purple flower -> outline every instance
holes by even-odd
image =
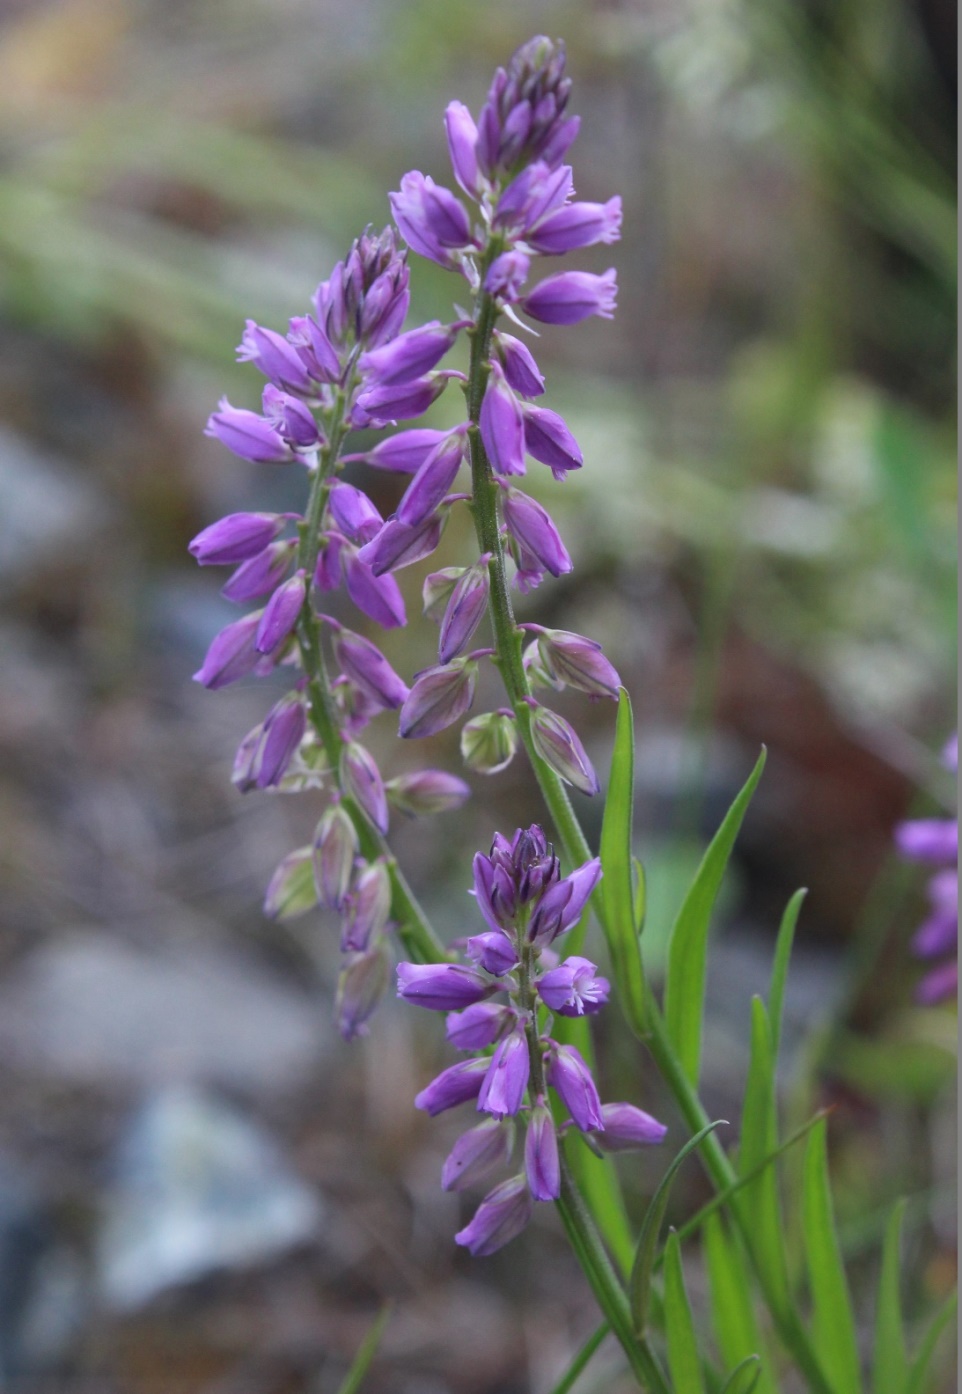
[[[311,410],[301,401],[268,383],[262,392],[262,404],[265,416],[294,450],[301,451],[315,450],[323,438]]]
[[[303,700],[299,693],[291,693],[284,697],[270,710],[263,724],[263,732],[252,766],[252,774],[258,788],[273,787],[280,783],[303,737],[306,726],[307,715]]]
[[[237,351],[238,360],[251,362],[278,387],[299,396],[311,396],[316,389],[317,383],[313,378],[297,348],[282,335],[257,325],[253,320],[248,320],[242,340]]]
[[[389,824],[387,799],[379,770],[373,758],[365,748],[356,742],[350,741],[345,744],[341,758],[341,773],[342,785],[352,796],[374,826],[383,834],[387,832]]]
[[[561,1186],[560,1163],[557,1134],[550,1110],[540,1101],[531,1111],[525,1141],[525,1171],[530,1192],[536,1201],[547,1201],[559,1199]]]
[[[335,1019],[341,1036],[349,1041],[367,1033],[366,1022],[377,1006],[386,991],[389,977],[389,958],[386,944],[382,941],[365,951],[348,955],[341,970],[335,1001]]]
[[[562,1045],[552,1042],[552,1047],[547,1058],[549,1083],[556,1089],[574,1122],[581,1131],[601,1131],[606,1128],[597,1089],[589,1069],[577,1049],[570,1045]]]
[[[340,560],[342,548],[346,545],[346,540],[337,532],[321,534],[318,556],[313,579],[316,587],[321,591],[328,592],[337,589],[341,582],[341,567]]]
[[[668,1129],[647,1113],[627,1103],[604,1104],[601,1110],[604,1123],[603,1131],[599,1132],[595,1141],[605,1152],[617,1152],[662,1143]]]
[[[218,410],[209,417],[205,430],[205,434],[218,440],[239,457],[255,463],[274,463],[287,462],[293,458],[293,452],[277,430],[261,416],[251,411],[233,407],[225,397],[220,400]]]
[[[463,459],[467,422],[450,433],[424,460],[401,499],[395,515],[397,522],[408,527],[417,527],[433,514],[450,490]]]
[[[417,676],[407,699],[401,707],[399,733],[403,739],[420,738],[435,734],[459,719],[470,707],[473,700],[477,674],[477,664],[471,660],[459,659],[447,665],[435,666],[424,671]]]
[[[388,782],[385,787],[390,802],[399,810],[412,816],[433,815],[458,809],[470,796],[471,789],[462,779],[443,771],[430,769],[411,772],[397,777]]]
[[[475,565],[465,571],[457,581],[451,593],[441,624],[438,655],[441,665],[446,664],[459,655],[467,646],[486,612],[490,585],[488,566],[492,554],[486,552]]]
[[[345,545],[341,550],[340,557],[346,588],[353,603],[369,617],[384,628],[402,627],[406,622],[406,612],[402,595],[394,578],[389,575],[378,575],[353,547]]]
[[[433,179],[417,171],[411,171],[402,177],[400,190],[389,195],[392,211],[402,235],[414,251],[448,268],[456,266],[458,261],[452,252],[467,250],[474,245],[466,212],[455,196],[446,188],[436,185]]]
[[[491,372],[481,407],[479,425],[484,446],[494,471],[501,476],[525,474],[524,456],[525,452],[524,419],[520,403],[508,384],[503,370],[499,363],[491,363]]]
[[[474,893],[484,918],[493,930],[500,930],[511,925],[517,912],[517,888],[510,868],[502,865],[481,853],[477,853],[473,860]]]
[[[495,976],[503,976],[517,966],[519,959],[517,949],[508,936],[503,930],[499,929],[469,937],[465,942],[465,951],[470,958],[486,971]]]
[[[288,571],[296,550],[296,544],[292,541],[283,541],[270,544],[260,553],[241,564],[220,591],[224,597],[234,602],[241,603],[273,592],[283,580]]]
[[[462,1061],[446,1069],[415,1097],[415,1106],[433,1116],[477,1097],[486,1076],[490,1061],[485,1057]]]
[[[528,495],[514,488],[507,488],[504,493],[504,516],[508,531],[526,553],[553,575],[557,577],[572,570],[573,564],[554,523],[542,505]]]
[[[895,829],[896,844],[902,855],[925,864],[944,867],[930,878],[928,889],[932,912],[917,931],[912,942],[912,951],[920,959],[933,959],[949,953],[956,956],[953,961],[945,962],[928,971],[916,988],[916,999],[928,1006],[957,993],[958,883],[958,826],[956,818],[930,818],[902,823]],[[956,737],[947,745],[942,761],[951,768],[958,768],[958,746]]]
[[[515,337],[500,331],[496,331],[494,337],[499,358],[503,368],[508,385],[517,393],[526,398],[538,397],[544,393],[544,379],[531,352],[524,343]]]
[[[571,83],[565,76],[565,51],[563,43],[538,35],[518,48],[505,69],[497,70],[478,124],[477,155],[479,166],[490,179],[498,179],[510,174],[515,166],[541,159],[552,167],[559,162],[577,134],[578,118],[566,118],[565,113]]]
[[[456,180],[464,192],[475,199],[479,196],[480,189],[476,148],[478,132],[471,113],[463,103],[452,100],[445,112],[445,126],[450,157]]]
[[[525,240],[534,250],[544,255],[557,255],[601,242],[610,243],[617,241],[620,236],[622,217],[622,200],[616,195],[604,204],[585,202],[568,204],[540,218],[534,226],[525,231]]]
[[[958,823],[953,819],[930,818],[904,822],[896,828],[895,837],[896,845],[903,856],[925,863],[938,864],[956,860],[958,855]]]
[[[283,529],[285,520],[282,516],[270,513],[237,513],[228,515],[201,531],[189,544],[188,550],[200,565],[234,565],[245,562],[261,554]]]
[[[563,480],[568,471],[582,467],[583,456],[579,446],[559,414],[544,408],[526,405],[523,409],[525,448],[535,459],[549,466],[556,479]]]
[[[617,699],[621,681],[617,672],[605,657],[599,643],[569,631],[538,629],[537,649],[541,662],[550,679],[560,687],[569,686],[597,697],[607,696]]]
[[[435,513],[413,528],[395,519],[389,519],[373,541],[365,545],[358,554],[361,560],[368,564],[375,576],[416,563],[436,551],[444,521]]]
[[[499,255],[489,267],[484,280],[484,289],[491,295],[510,305],[519,300],[530,269],[530,257],[515,248]]]
[[[264,609],[257,628],[254,644],[260,654],[272,654],[292,633],[296,625],[305,600],[307,590],[304,570],[300,570],[276,590]]]
[[[360,460],[374,467],[397,473],[415,474],[429,455],[451,434],[446,431],[424,428],[418,428],[399,432],[378,443],[372,450],[362,454],[342,457],[346,461]]]
[[[510,1160],[514,1131],[511,1125],[495,1119],[487,1119],[457,1139],[445,1162],[442,1172],[442,1188],[446,1191],[460,1191],[487,1181]]]
[[[521,1107],[529,1079],[530,1063],[527,1039],[523,1029],[519,1028],[514,1030],[500,1042],[492,1058],[478,1098],[477,1109],[499,1117],[517,1114]]]
[[[597,976],[597,966],[586,959],[572,955],[564,963],[542,975],[537,984],[537,989],[542,999],[551,1010],[561,1015],[569,1017],[596,1013],[607,1003],[610,985],[605,978]]]
[[[254,643],[262,612],[256,611],[228,626],[215,637],[209,648],[202,666],[193,676],[193,680],[213,691],[222,688],[253,671],[261,661],[261,656]]]
[[[392,709],[399,708],[409,693],[408,687],[396,673],[381,652],[372,642],[348,629],[339,627],[333,637],[333,648],[335,657],[342,670],[353,683],[382,707]]]
[[[323,327],[312,317],[303,316],[290,319],[287,341],[295,350],[312,382],[334,384],[340,381],[342,371],[338,353]]]
[[[391,425],[398,420],[422,416],[443,391],[447,384],[449,373],[441,372],[400,384],[368,388],[360,394],[351,414],[352,425],[358,427]]]
[[[546,324],[572,325],[594,315],[611,319],[614,314],[617,290],[616,273],[613,268],[600,275],[576,271],[563,272],[545,279],[521,302],[523,309],[534,318]]]
[[[460,1050],[479,1050],[496,1043],[515,1020],[515,1013],[507,1006],[490,1002],[481,1002],[470,1005],[462,1011],[453,1012],[447,1017],[446,1036],[450,1043]]]
[[[562,779],[585,794],[592,795],[598,793],[600,787],[597,776],[580,740],[568,722],[551,710],[538,704],[533,705],[531,717],[531,737],[537,753],[549,764]]]
[[[357,833],[351,818],[340,804],[336,803],[330,806],[321,817],[315,832],[313,847],[313,866],[315,885],[320,902],[329,908],[340,910],[344,907],[353,874],[355,858],[359,850]]]
[[[370,948],[376,938],[385,929],[390,912],[392,896],[390,877],[387,867],[382,860],[377,860],[363,867],[352,886],[347,900],[348,914],[342,929],[341,950],[363,952]]]
[[[473,1256],[487,1256],[497,1251],[523,1231],[531,1217],[533,1203],[524,1176],[518,1176],[502,1183],[485,1197],[470,1223],[455,1235],[456,1242],[469,1249]]]
[[[451,348],[464,322],[446,325],[433,321],[395,338],[388,343],[361,356],[358,364],[360,371],[375,383],[385,386],[408,383],[430,371]]]
[[[490,983],[485,976],[476,970],[459,964],[417,964],[402,962],[397,965],[398,997],[426,1008],[442,1011],[458,1010],[484,1000],[497,990],[497,984]]]
[[[364,492],[348,484],[338,481],[332,485],[328,499],[328,506],[338,529],[357,545],[362,545],[375,537],[383,524],[383,518],[375,506]]]

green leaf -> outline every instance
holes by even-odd
[[[743,1108],[738,1170],[743,1178],[754,1172],[758,1178],[746,1185],[736,1198],[735,1203],[742,1226],[764,1277],[766,1290],[781,1315],[789,1314],[791,1307],[776,1169],[764,1165],[767,1158],[778,1146],[775,1098],[774,1066],[767,1013],[760,997],[752,1000],[751,1055]]]
[[[553,1387],[551,1394],[568,1394],[611,1329],[606,1319],[601,1324],[584,1343],[561,1378]]]
[[[957,1306],[957,1293],[953,1292],[933,1320],[910,1369],[907,1386],[906,1394],[924,1394],[928,1369],[943,1331],[953,1320]]]
[[[645,1034],[645,993],[642,961],[637,929],[632,859],[632,833],[634,754],[633,718],[630,700],[625,689],[620,688],[615,739],[600,842],[600,853],[603,875],[600,887],[603,909],[601,918],[612,959],[615,981],[623,1011],[632,1030],[641,1037]]]
[[[680,1243],[676,1232],[672,1230],[668,1238],[665,1250],[665,1322],[669,1369],[676,1394],[706,1394],[694,1324],[685,1287],[681,1259]]]
[[[393,1308],[393,1303],[388,1301],[383,1306],[367,1335],[364,1339],[346,1376],[337,1394],[356,1394],[373,1360]]]
[[[634,856],[632,862],[635,880],[634,909],[634,920],[636,932],[640,937],[644,928],[647,911],[647,879],[643,864]]]
[[[803,1222],[805,1249],[813,1304],[812,1331],[814,1344],[830,1382],[838,1394],[853,1394],[861,1388],[858,1348],[851,1300],[836,1232],[827,1162],[826,1124],[823,1119],[810,1135],[806,1148],[803,1189]]]
[[[790,899],[783,915],[776,943],[769,1000],[769,1012],[773,1059],[777,1067],[780,1043],[785,987],[796,925],[807,890],[803,888],[797,891]]]
[[[762,1368],[759,1355],[753,1354],[746,1357],[731,1371],[722,1389],[722,1394],[753,1394],[761,1378]]]
[[[654,1265],[659,1234],[675,1176],[687,1156],[716,1128],[726,1120],[716,1120],[695,1134],[681,1149],[671,1162],[660,1182],[647,1208],[639,1236],[629,1282],[629,1299],[635,1327],[639,1334],[643,1334],[646,1328],[651,1285],[651,1276]]]
[[[763,1348],[753,1306],[750,1274],[739,1238],[728,1233],[725,1223],[719,1215],[710,1216],[705,1228],[704,1241],[711,1302],[712,1324],[719,1350],[726,1363],[741,1368],[747,1360],[757,1359]],[[775,1394],[775,1386],[765,1363],[759,1366],[759,1379],[763,1394]]]
[[[671,933],[665,995],[665,1017],[669,1035],[689,1079],[697,1086],[700,1069],[702,1023],[704,1004],[708,936],[712,913],[733,846],[752,796],[764,769],[767,752],[763,749],[750,777],[732,805],[706,852],[674,923]]]
[[[899,1246],[906,1201],[902,1200],[895,1205],[887,1226],[884,1241],[876,1311],[873,1370],[873,1394],[905,1394],[909,1370],[900,1300],[900,1269]]]

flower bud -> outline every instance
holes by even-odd
[[[415,474],[425,460],[448,436],[449,432],[435,429],[416,428],[396,433],[380,442],[367,453],[342,457],[345,461],[362,460],[373,467],[398,473]]]
[[[496,1043],[515,1020],[515,1014],[510,1007],[490,1002],[480,1002],[448,1015],[446,1023],[446,1036],[450,1043],[460,1050],[479,1050]]]
[[[466,212],[455,196],[446,188],[436,185],[433,179],[416,170],[403,175],[400,191],[390,193],[389,198],[396,223],[406,241],[413,250],[445,267],[452,268],[458,264],[454,251],[466,250],[474,245]]]
[[[513,304],[519,299],[530,268],[530,258],[519,250],[513,249],[496,257],[485,275],[484,288],[489,294],[508,304]]]
[[[364,492],[339,480],[332,485],[328,500],[328,506],[337,526],[352,542],[361,545],[371,540],[383,525],[383,518],[375,506]]]
[[[310,396],[316,388],[316,384],[295,345],[276,332],[257,325],[254,321],[249,319],[237,352],[238,362],[250,361],[278,387],[299,396]]]
[[[503,930],[497,929],[469,937],[465,943],[465,952],[470,959],[492,975],[500,977],[509,972],[519,963],[519,957],[515,945]]]
[[[293,460],[293,451],[272,424],[256,413],[245,409],[234,408],[225,397],[219,401],[218,411],[209,417],[204,434],[217,439],[236,455],[254,463],[280,463]]]
[[[386,783],[385,788],[390,803],[400,811],[411,816],[433,815],[458,809],[470,796],[470,787],[462,780],[444,771],[436,770],[421,770],[398,776]]]
[[[376,763],[368,751],[357,742],[350,741],[345,744],[341,757],[341,784],[354,799],[379,832],[386,834],[389,824],[388,807],[382,779]]]
[[[486,612],[490,585],[488,565],[492,554],[486,553],[460,577],[453,589],[443,617],[439,639],[439,662],[446,665],[466,648]]]
[[[408,383],[430,371],[452,347],[462,324],[442,325],[436,320],[398,336],[382,346],[362,355],[359,361],[359,369],[375,384],[386,386]]]
[[[462,102],[454,101],[448,105],[445,114],[446,134],[451,161],[456,180],[465,193],[476,199],[480,192],[479,176],[476,149],[478,134],[476,125],[468,108]]]
[[[306,596],[307,590],[304,570],[299,570],[286,582],[275,591],[262,613],[253,645],[262,654],[272,654],[294,632]]]
[[[303,847],[289,854],[280,862],[269,883],[265,896],[264,911],[268,918],[284,921],[294,918],[315,907],[318,902],[313,876],[311,847]]]
[[[523,475],[525,471],[524,419],[520,402],[506,381],[504,372],[499,363],[493,362],[490,368],[490,375],[481,407],[479,422],[482,440],[493,470],[500,476]]]
[[[450,567],[430,574],[425,578],[422,587],[423,614],[439,623],[442,621],[447,604],[458,580],[464,575],[467,568],[459,567]]]
[[[409,382],[387,386],[378,385],[365,389],[359,396],[351,414],[352,424],[359,428],[390,425],[398,420],[415,418],[424,414],[446,387],[449,373],[439,372]]]
[[[536,1201],[556,1200],[560,1195],[560,1162],[557,1135],[550,1110],[540,1100],[530,1113],[525,1144],[525,1171],[530,1192]]]
[[[605,1125],[597,1089],[590,1071],[577,1049],[570,1045],[562,1045],[552,1042],[552,1047],[547,1057],[549,1082],[556,1090],[562,1099],[572,1119],[581,1131],[603,1130]]]
[[[223,587],[221,593],[227,599],[240,603],[272,593],[282,582],[288,571],[296,549],[295,541],[273,542],[260,553],[241,564]]]
[[[335,1001],[335,1019],[341,1036],[348,1041],[367,1033],[366,1023],[388,988],[390,962],[387,944],[382,940],[368,950],[347,956],[340,974]]]
[[[326,808],[316,828],[313,846],[313,871],[318,900],[327,907],[338,910],[343,909],[353,874],[354,862],[359,850],[358,836],[352,820],[346,811],[338,802]]]
[[[490,997],[499,988],[477,970],[458,964],[417,964],[402,962],[397,965],[398,997],[426,1008],[443,1011],[457,1010]]]
[[[390,914],[392,895],[390,877],[387,867],[381,859],[364,866],[356,877],[347,898],[348,914],[342,930],[341,949],[346,952],[367,950],[385,928]]]
[[[461,730],[460,745],[462,757],[468,768],[480,773],[489,774],[500,772],[510,764],[516,753],[519,741],[516,721],[513,715],[502,712],[489,712],[468,721]]]
[[[395,516],[398,522],[409,527],[416,527],[434,513],[450,490],[463,460],[466,427],[458,427],[427,457],[415,475],[400,501]]]
[[[405,702],[401,707],[399,731],[402,738],[422,738],[439,732],[460,718],[470,707],[473,700],[477,674],[477,663],[466,659],[459,659],[450,664],[430,668],[418,675]]]
[[[257,610],[226,627],[216,635],[209,648],[202,666],[192,679],[212,691],[224,687],[253,671],[259,663],[261,656],[255,647],[255,637],[263,612]]]
[[[383,708],[396,709],[401,706],[409,691],[408,687],[396,673],[376,645],[362,636],[346,628],[340,628],[334,633],[333,646],[335,657],[341,669],[355,686]]]
[[[533,1202],[524,1177],[520,1175],[501,1184],[485,1197],[470,1223],[455,1235],[456,1242],[468,1248],[472,1256],[487,1256],[497,1251],[522,1232],[530,1220],[533,1207]]]
[[[617,295],[616,273],[613,268],[600,275],[575,271],[565,272],[546,278],[521,302],[522,308],[535,319],[548,324],[573,325],[593,315],[609,319],[613,318]]]
[[[457,1140],[444,1164],[442,1172],[442,1188],[447,1191],[460,1191],[487,1181],[508,1163],[513,1149],[514,1127],[494,1119],[487,1119]]]
[[[544,379],[531,352],[525,344],[515,337],[500,331],[496,331],[494,337],[499,358],[505,373],[508,384],[516,393],[526,398],[537,397],[544,393]]]
[[[275,786],[282,780],[299,746],[306,728],[307,714],[303,699],[299,693],[290,693],[279,701],[270,711],[264,721],[261,738],[252,764],[252,773],[258,788],[262,789]]]
[[[561,416],[549,409],[525,404],[523,409],[525,447],[528,453],[551,469],[555,478],[563,481],[569,471],[580,468],[583,463],[583,455],[576,441]]]
[[[594,1140],[605,1152],[618,1152],[661,1143],[666,1135],[667,1128],[645,1112],[627,1103],[613,1103],[603,1105],[601,1110],[604,1128]]]
[[[592,696],[607,696],[617,699],[621,682],[617,672],[605,657],[599,644],[587,638],[568,631],[544,629],[540,632],[537,639],[538,653],[545,670],[555,683],[575,688]]]
[[[489,1061],[485,1056],[459,1062],[443,1071],[414,1098],[415,1106],[433,1116],[477,1097],[488,1069]]]
[[[285,520],[281,515],[267,513],[237,513],[228,515],[201,531],[189,544],[188,550],[200,565],[236,565],[257,556],[272,542],[283,528]]]
[[[528,1082],[530,1070],[530,1061],[527,1038],[523,1029],[518,1027],[502,1040],[490,1061],[488,1070],[478,1098],[478,1109],[499,1117],[517,1114],[521,1107]]]
[[[531,497],[513,487],[505,490],[503,507],[505,522],[510,534],[533,560],[556,577],[571,571],[573,564],[553,520],[541,504]]]
[[[359,558],[370,566],[375,576],[400,569],[421,560],[436,550],[442,531],[443,519],[435,513],[418,525],[413,527],[403,524],[396,519],[389,519],[373,541],[365,545],[358,554]]]
[[[366,615],[384,628],[402,627],[406,622],[406,610],[400,590],[392,575],[377,575],[368,563],[362,560],[359,551],[345,543],[341,549],[341,565],[348,594],[355,605]]]
[[[548,708],[536,704],[532,709],[531,720],[531,735],[536,751],[564,781],[586,794],[591,795],[598,793],[600,787],[596,774],[580,740],[569,723]]]

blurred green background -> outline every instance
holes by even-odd
[[[238,507],[298,507],[299,480],[234,461],[201,431],[218,396],[255,406],[260,383],[233,356],[246,316],[283,328],[363,225],[387,220],[387,193],[411,167],[449,183],[441,114],[452,97],[478,110],[493,68],[534,31],[565,37],[582,133],[572,156],[581,197],[624,196],[624,241],[578,263],[620,272],[617,320],[543,332],[536,354],[587,461],[564,488],[533,479],[565,533],[577,570],[524,601],[524,614],[599,637],[632,691],[638,723],[638,851],[650,873],[652,962],[704,841],[765,742],[771,761],[742,842],[713,959],[707,1092],[713,1116],[734,1117],[745,1070],[748,996],[766,983],[773,928],[789,892],[809,885],[788,1016],[793,1042],[785,1108],[831,1102],[839,1204],[860,1310],[868,1316],[886,1207],[909,1193],[908,1313],[928,1311],[954,1279],[953,1009],[916,1010],[908,940],[925,907],[919,875],[889,854],[894,822],[952,806],[938,751],[955,725],[955,7],[946,0],[627,0],[580,4],[506,0],[5,0],[0,23],[0,1069],[0,1388],[215,1394],[332,1393],[383,1299],[397,1304],[370,1390],[546,1392],[594,1318],[551,1215],[496,1260],[473,1264],[450,1241],[459,1210],[437,1185],[452,1129],[416,1116],[408,1101],[443,1057],[436,1032],[387,1006],[362,1047],[340,1046],[326,1022],[337,958],[333,923],[267,924],[258,909],[272,866],[312,828],[312,801],[236,795],[228,783],[233,747],[265,709],[262,687],[207,694],[189,683],[211,635],[232,613],[184,550],[199,527]],[[520,761],[432,838],[424,824],[397,829],[396,850],[448,938],[465,931],[471,851],[540,810]],[[610,1086],[681,1127],[611,1022],[604,1042]],[[403,575],[412,623],[386,646],[405,677],[431,660],[433,630],[420,618],[414,571]],[[416,315],[448,318],[462,283],[422,261],[412,266]],[[608,705],[564,704],[603,771],[614,730]],[[389,773],[426,760],[425,747],[399,749],[388,720],[372,739]],[[664,1164],[648,1156],[624,1170],[634,1205]],[[616,1352],[603,1351],[585,1388],[620,1389]],[[439,565],[467,556],[471,538],[451,527]],[[454,737],[429,741],[431,761],[455,764]],[[389,510],[394,484],[358,475]],[[696,1175],[679,1211],[701,1198]]]

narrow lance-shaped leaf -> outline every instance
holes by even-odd
[[[757,1355],[749,1355],[729,1374],[722,1389],[721,1394],[753,1394],[760,1382],[762,1371],[760,1360]]]
[[[928,1370],[943,1332],[952,1323],[957,1307],[957,1293],[953,1292],[933,1320],[923,1340],[919,1350],[911,1366],[908,1379],[906,1394],[923,1394],[927,1386]]]
[[[647,911],[647,886],[646,875],[643,865],[637,858],[633,857],[632,862],[635,888],[634,897],[634,920],[636,932],[640,937],[644,928]]]
[[[773,1059],[776,1070],[779,1052],[786,981],[796,926],[802,905],[808,892],[804,888],[797,891],[790,899],[783,915],[776,943],[769,1000],[769,1012]]]
[[[603,877],[599,890],[604,910],[602,921],[612,959],[615,980],[621,1004],[630,1027],[639,1037],[645,1034],[645,992],[641,952],[636,925],[632,868],[632,835],[634,752],[633,720],[630,700],[623,686],[619,692],[616,733],[600,843]]]
[[[708,938],[711,916],[736,837],[765,764],[766,753],[763,749],[750,777],[732,805],[704,856],[675,921],[670,935],[665,996],[665,1016],[669,1035],[690,1080],[697,1086],[700,1069],[702,1022],[703,1018]]]
[[[752,1283],[747,1263],[738,1236],[730,1233],[724,1220],[719,1215],[712,1215],[705,1226],[704,1239],[711,1305],[712,1323],[716,1341],[724,1361],[739,1368],[748,1360],[758,1360],[764,1351],[752,1301]],[[760,1394],[776,1394],[776,1388],[766,1360],[758,1368]]]
[[[389,1301],[385,1303],[363,1341],[348,1372],[339,1389],[338,1394],[357,1394],[375,1356],[394,1304]]]
[[[822,1360],[824,1370],[837,1394],[848,1394],[861,1388],[858,1351],[853,1311],[835,1226],[827,1161],[826,1138],[827,1128],[824,1119],[810,1134],[805,1156],[803,1202],[803,1220],[806,1257],[813,1304],[813,1340]]]
[[[894,1208],[887,1224],[884,1241],[875,1320],[873,1375],[873,1394],[905,1394],[909,1371],[900,1296],[900,1240],[905,1203],[902,1199]]]
[[[636,1331],[643,1335],[646,1328],[651,1292],[651,1276],[655,1261],[658,1239],[674,1178],[687,1156],[698,1147],[705,1137],[727,1120],[716,1120],[695,1134],[681,1149],[671,1162],[660,1182],[647,1208],[639,1236],[629,1283],[629,1300]]]
[[[552,1389],[551,1394],[569,1394],[593,1356],[611,1330],[609,1323],[605,1319],[585,1342],[575,1356],[564,1373]]]
[[[698,1349],[698,1343],[683,1276],[680,1243],[676,1232],[672,1230],[666,1243],[664,1268],[665,1278],[664,1300],[668,1363],[675,1394],[705,1394],[705,1386]]]

